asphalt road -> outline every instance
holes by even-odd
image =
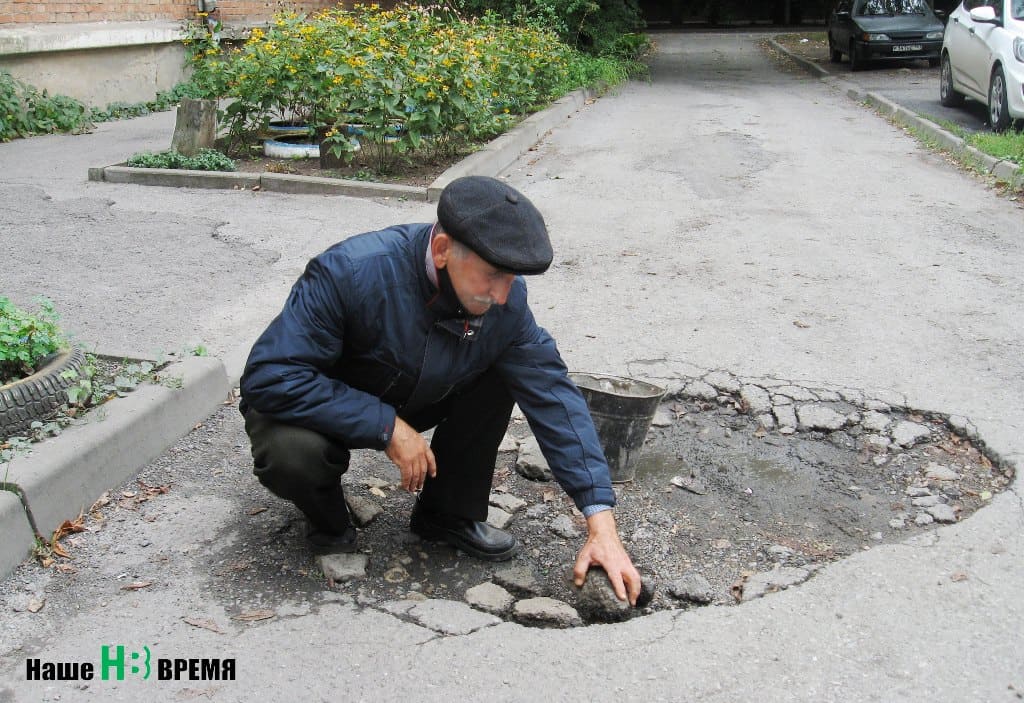
[[[1020,205],[916,143],[905,133],[806,73],[780,71],[749,34],[661,34],[650,81],[631,84],[588,105],[505,174],[545,212],[557,255],[551,272],[529,281],[533,310],[555,336],[570,368],[662,378],[707,370],[903,394],[910,406],[969,416],[991,451],[1011,462],[1022,459],[1024,256]],[[873,548],[824,569],[805,585],[746,604],[655,615],[622,625],[549,632],[506,624],[448,637],[327,591],[308,573],[303,589],[276,590],[281,574],[268,571],[228,591],[217,586],[254,529],[247,502],[220,491],[219,474],[249,472],[235,426],[185,439],[226,461],[197,464],[188,450],[171,451],[147,470],[184,477],[152,506],[155,521],[140,534],[114,520],[94,542],[96,559],[83,561],[74,575],[25,566],[0,585],[0,700],[176,700],[181,698],[315,700],[702,700],[1013,700],[1024,687],[1024,545],[1018,536],[1024,519],[1019,483],[969,519],[921,539]],[[391,222],[428,220],[432,208],[418,204],[245,192],[219,193],[85,183],[85,166],[115,163],[139,148],[164,148],[172,120],[159,116],[101,128],[94,136],[41,138],[0,146],[0,287],[21,302],[48,291],[89,341],[147,349],[198,342],[232,359],[274,314],[305,259],[341,237]],[[25,659],[98,662],[100,645],[120,643],[134,651],[146,644],[160,657],[234,657],[240,678],[229,682],[142,681],[26,682]],[[273,608],[277,617],[245,623],[231,615],[252,608]],[[36,614],[16,606],[28,594],[46,599]],[[153,582],[141,590],[122,589],[126,578]]]

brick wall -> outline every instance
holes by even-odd
[[[196,0],[0,0],[0,25],[16,23],[56,23],[118,21],[181,20],[194,17],[197,5]],[[279,9],[292,8],[304,11],[309,11],[332,7],[338,4],[338,0],[218,0],[215,16],[226,23],[237,22],[253,22],[267,20]]]

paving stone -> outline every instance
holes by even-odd
[[[934,522],[934,518],[928,512],[923,512],[918,514],[915,518],[915,524],[919,526],[924,526],[932,524]]]
[[[493,582],[484,582],[467,590],[465,594],[466,601],[473,607],[495,615],[502,615],[508,611],[515,599],[510,592]]]
[[[718,392],[713,386],[702,381],[692,381],[683,388],[683,394],[687,397],[705,400],[716,400]]]
[[[914,498],[933,495],[931,489],[923,486],[908,486],[904,492],[909,497]]]
[[[714,371],[704,375],[703,380],[720,391],[727,393],[736,393],[740,391],[741,385],[737,379],[729,373],[724,371]]]
[[[824,405],[816,404],[799,406],[797,413],[800,424],[807,428],[833,431],[842,428],[846,423],[846,418],[834,410]]]
[[[509,513],[515,513],[527,506],[527,502],[515,496],[505,493],[491,493],[489,497],[489,504],[499,508]]]
[[[925,473],[926,478],[941,481],[951,481],[960,479],[960,474],[948,467],[932,462],[927,465]]]
[[[928,495],[915,498],[912,499],[911,503],[914,507],[923,508],[931,507],[939,504],[940,502],[938,497],[933,495]]]
[[[806,569],[795,567],[779,566],[767,572],[758,572],[748,578],[743,585],[741,600],[745,602],[772,592],[779,591],[806,581],[809,577],[811,572]]]
[[[898,445],[908,448],[922,440],[930,437],[931,431],[929,427],[908,421],[901,421],[892,429],[892,438]]]
[[[419,624],[437,632],[448,635],[464,635],[488,626],[502,623],[501,619],[490,614],[481,612],[462,602],[438,599],[429,599],[415,604],[406,614]]]
[[[668,594],[677,599],[704,604],[714,602],[714,590],[709,581],[697,572],[689,572],[668,586]]]
[[[528,624],[545,625],[555,627],[568,627],[581,624],[581,620],[576,610],[566,603],[547,597],[540,597],[518,601],[513,608],[514,617],[521,623]]]
[[[957,519],[956,511],[953,507],[947,504],[939,504],[926,508],[927,513],[937,522],[942,523],[955,523]]]
[[[776,405],[772,407],[774,415],[780,427],[785,428],[793,428],[797,427],[798,423],[795,411],[792,405]]]
[[[354,523],[359,527],[363,527],[370,524],[381,515],[384,511],[376,502],[364,497],[346,493],[344,497]]]
[[[516,471],[527,479],[547,481],[553,480],[553,476],[536,439],[532,435],[520,443],[518,458],[516,464]]]
[[[888,524],[892,529],[896,529],[898,530],[906,528],[906,522],[902,519],[896,518],[889,520]]]
[[[320,555],[317,560],[319,565],[325,576],[330,580],[340,582],[364,577],[368,558],[365,554],[347,553]]]
[[[547,504],[539,503],[528,508],[525,513],[525,517],[529,519],[540,519],[549,513],[551,509]]]
[[[487,524],[500,530],[505,529],[511,522],[513,518],[511,514],[500,508],[492,506],[488,506],[488,511],[486,520]]]
[[[740,391],[740,397],[743,408],[749,415],[758,415],[771,412],[772,408],[771,400],[768,392],[764,389],[755,385],[743,385]]]
[[[890,405],[882,401],[875,399],[866,399],[863,404],[866,409],[883,413],[892,411]]]
[[[580,533],[570,517],[566,515],[559,515],[552,520],[549,524],[550,531],[556,535],[568,539],[573,539],[578,537]]]
[[[876,451],[886,451],[891,445],[891,441],[886,437],[876,434],[869,434],[864,437],[864,441],[869,448]]]
[[[891,422],[891,418],[887,415],[873,410],[869,410],[862,416],[861,424],[867,431],[879,433],[884,432],[889,426]]]
[[[515,437],[508,433],[506,433],[501,442],[498,449],[499,452],[513,452],[518,450],[519,446],[519,442]]]
[[[518,565],[504,568],[494,573],[493,581],[516,594],[531,596],[540,595],[543,591],[531,569],[527,566]]]
[[[675,421],[675,414],[666,407],[663,406],[658,408],[651,422],[652,426],[659,427],[667,427],[672,425]]]
[[[760,426],[766,430],[773,430],[776,426],[775,419],[772,414],[768,413],[757,415],[756,420]]]

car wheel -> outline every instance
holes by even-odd
[[[855,43],[851,40],[849,47],[849,51],[850,67],[851,71],[859,71],[864,69],[865,62],[858,54]]]
[[[951,65],[948,54],[944,54],[941,60],[940,83],[940,101],[943,106],[950,107],[958,107],[963,105],[964,101],[964,96],[956,91],[953,86],[952,72]]]
[[[829,33],[828,38],[830,61],[833,63],[840,63],[842,58],[842,52],[835,45],[832,37]]]
[[[1006,81],[1001,67],[996,66],[992,74],[988,96],[988,101],[990,125],[993,131],[1000,132],[1005,131],[1011,123],[1009,112]]]

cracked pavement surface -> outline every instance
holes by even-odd
[[[630,84],[584,108],[505,174],[544,211],[557,249],[553,270],[529,282],[533,307],[573,369],[657,376],[642,360],[661,359],[686,375],[701,376],[708,370],[900,394],[912,407],[969,417],[990,449],[1013,462],[1022,457],[1022,280],[1021,207],[917,145],[908,136],[810,77],[779,71],[749,34],[660,34],[650,83]],[[621,624],[551,631],[504,623],[451,637],[322,591],[288,590],[289,574],[265,573],[240,593],[273,592],[279,616],[250,622],[231,620],[222,595],[206,588],[208,573],[185,572],[159,589],[121,590],[160,542],[204,554],[231,542],[229,504],[201,486],[184,496],[202,517],[198,522],[175,512],[143,536],[152,545],[141,548],[131,533],[88,574],[106,589],[97,598],[48,597],[52,576],[25,566],[3,582],[5,598],[40,592],[48,598],[38,613],[6,611],[0,617],[0,700],[171,700],[192,697],[247,701],[271,691],[283,698],[381,700],[470,698],[596,700],[1016,700],[1024,687],[1022,497],[1018,482],[966,521],[897,543],[881,545],[830,565],[804,585],[738,606],[658,613]],[[106,351],[174,350],[201,342],[236,370],[242,352],[277,309],[306,259],[340,237],[398,221],[427,221],[432,209],[424,204],[241,192],[184,191],[85,183],[85,170],[167,144],[174,116],[164,114],[100,127],[93,136],[40,138],[0,145],[0,245],[4,293],[23,304],[42,291],[51,296],[79,338]],[[236,657],[237,681],[25,682],[25,658],[98,662],[100,644],[149,645],[159,657]],[[60,243],[85,257],[36,255]],[[162,271],[178,272],[153,290],[147,283]],[[217,622],[220,633],[182,621]]]

